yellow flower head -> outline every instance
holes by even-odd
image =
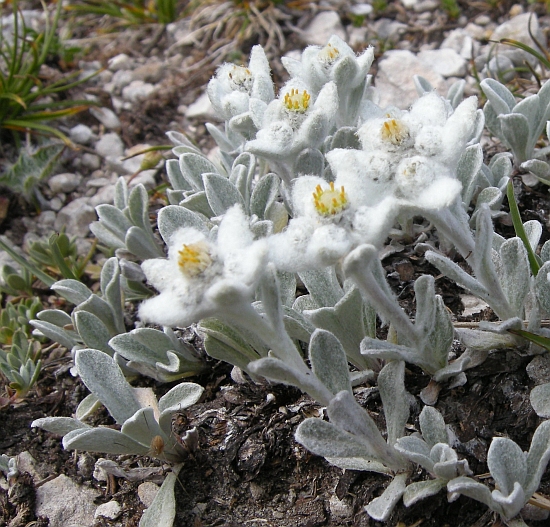
[[[235,89],[243,91],[249,91],[252,84],[252,73],[248,68],[241,66],[234,65],[231,69],[228,74],[230,81],[231,86]]]
[[[340,54],[340,51],[329,43],[320,51],[318,56],[319,60],[328,64],[332,64],[336,60]]]
[[[192,244],[184,244],[182,249],[178,251],[178,265],[181,271],[186,277],[191,278],[195,277],[203,273],[212,263],[212,257],[211,257],[208,244],[204,241],[200,241]]]
[[[299,113],[304,113],[308,109],[311,97],[307,90],[304,90],[301,92],[297,89],[294,88],[285,94],[284,99],[284,104],[288,110]]]
[[[339,190],[334,188],[334,183],[332,181],[328,189],[322,190],[321,185],[317,185],[314,193],[313,194],[314,205],[316,210],[321,216],[328,217],[336,215],[348,207],[348,200],[343,186],[341,186]]]
[[[395,146],[399,146],[403,141],[409,137],[409,131],[407,126],[403,122],[398,119],[393,118],[389,118],[384,121],[381,130],[381,136],[383,140],[388,142]]]

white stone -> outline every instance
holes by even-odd
[[[545,36],[541,29],[536,15],[529,13],[523,13],[505,22],[497,27],[491,35],[491,40],[499,40],[504,38],[516,40],[537,50],[539,49],[529,33],[529,28],[536,39],[540,42],[545,42]],[[522,50],[511,48],[508,46],[501,46],[499,50],[506,48],[506,53],[516,65],[520,65],[526,58],[532,65],[537,62],[536,58]]]
[[[49,205],[53,212],[54,211],[60,211],[63,205],[63,201],[57,196],[56,196],[49,201]]]
[[[417,4],[419,3],[419,0],[401,0],[401,3],[407,8],[412,8]]]
[[[35,510],[36,516],[43,516],[49,519],[49,527],[91,527],[94,522],[94,513],[97,506],[92,502],[99,494],[96,490],[80,486],[75,483],[69,478],[62,474],[53,480],[45,483],[36,489],[36,501]]]
[[[413,9],[415,12],[423,14],[429,11],[433,11],[440,6],[440,0],[423,0],[419,2],[415,0],[413,7]]]
[[[345,40],[346,36],[345,30],[342,24],[338,13],[334,11],[325,11],[316,15],[307,27],[302,35],[302,37],[307,44],[325,46],[332,35],[336,35]]]
[[[42,211],[39,215],[37,219],[37,226],[41,229],[45,230],[49,230],[53,229],[56,217],[56,214],[54,210],[47,211]],[[51,200],[50,203],[51,206]]]
[[[89,224],[97,219],[95,210],[89,203],[89,198],[77,198],[61,209],[58,214],[55,223],[56,230],[60,230],[65,225],[66,231],[69,236],[86,237],[89,232]]]
[[[92,170],[96,170],[100,167],[101,161],[99,157],[99,156],[93,154],[87,153],[83,153],[82,156],[81,161],[81,165]]]
[[[380,97],[379,105],[383,107],[393,105],[403,109],[407,108],[419,97],[414,85],[413,76],[419,75],[425,78],[439,93],[446,93],[447,85],[444,78],[419,59],[412,52],[405,50],[392,50],[385,53],[379,63],[378,74],[375,81],[377,90]]]
[[[155,90],[155,86],[149,83],[139,80],[134,80],[122,90],[122,95],[125,100],[132,102],[136,102],[146,98]]]
[[[53,194],[64,193],[69,193],[73,191],[78,187],[80,183],[82,178],[80,175],[71,173],[62,173],[50,177],[48,181],[48,185]]]
[[[100,140],[96,143],[95,148],[96,152],[103,157],[112,157],[119,158],[123,155],[124,149],[124,145],[121,139],[118,134],[114,133],[107,133],[102,136]]]
[[[133,70],[132,75],[132,80],[141,80],[145,82],[154,83],[158,83],[163,77],[165,73],[166,69],[164,65],[160,62],[149,62],[142,65]]]
[[[115,192],[115,185],[109,184],[99,188],[95,195],[89,198],[90,204],[91,206],[95,207],[102,204],[113,204],[114,200]]]
[[[464,312],[463,310],[462,316],[467,317],[476,314],[480,313],[489,307],[487,303],[472,295],[462,294],[464,295],[459,295],[461,301],[464,307]]]
[[[378,39],[383,40],[398,41],[401,35],[406,31],[407,27],[406,25],[400,22],[387,18],[382,18],[373,23],[372,28]]]
[[[491,32],[486,30],[487,29],[472,23],[468,23],[464,28],[464,31],[474,39],[479,40],[489,39]]]
[[[144,482],[138,486],[138,496],[140,500],[146,508],[150,507],[159,490],[159,486],[151,482]]]
[[[458,28],[451,31],[440,46],[441,49],[448,48],[452,49],[465,59],[469,60],[477,55],[479,51],[479,43],[472,38],[463,28]]]
[[[74,142],[81,144],[88,144],[92,139],[94,134],[92,130],[87,126],[83,124],[79,124],[74,127],[70,129],[69,134],[70,139]]]
[[[449,48],[443,48],[445,49],[430,50],[422,51],[417,55],[418,59],[425,63],[429,67],[444,77],[462,77],[466,75],[467,71],[467,61],[455,51]]]
[[[121,53],[109,59],[108,63],[108,67],[110,71],[115,72],[120,70],[129,69],[132,67],[132,61],[128,55],[124,53]]]
[[[111,109],[107,108],[101,108],[91,107],[89,111],[96,119],[108,129],[120,129],[121,123],[119,119],[115,113]]]
[[[515,77],[516,73],[513,68],[514,68],[514,64],[509,57],[505,55],[499,54],[499,55],[492,57],[487,64],[484,73],[487,71],[491,74],[491,77],[500,79],[501,77],[504,82],[509,82]]]
[[[190,119],[197,118],[215,118],[217,117],[209,98],[207,94],[203,93],[195,102],[188,106],[185,116]]]
[[[365,3],[361,3],[353,5],[350,8],[350,12],[356,15],[361,16],[365,16],[370,14],[373,10],[373,9],[372,5]]]
[[[33,457],[28,451],[24,451],[16,456],[16,462],[17,468],[20,473],[26,472],[30,474],[36,482],[42,479],[43,475],[38,472],[37,467],[37,461]]]
[[[362,27],[361,28],[357,27],[350,27],[348,30],[348,38],[347,43],[353,48],[364,46],[365,48],[368,43],[368,40],[366,30],[366,28]]]
[[[128,185],[130,189],[140,184],[141,184],[147,189],[151,189],[156,186],[156,182],[154,178],[156,171],[154,170],[146,170],[139,173]]]
[[[133,72],[129,70],[118,70],[113,76],[111,83],[114,85],[115,89],[121,90],[125,88],[126,86],[130,85],[133,80]]]
[[[116,500],[112,500],[108,502],[98,506],[94,515],[95,518],[103,517],[111,520],[115,520],[119,517],[122,512],[122,507]]]
[[[486,26],[491,23],[491,18],[487,15],[483,14],[478,16],[477,16],[474,21],[477,25],[482,26]]]

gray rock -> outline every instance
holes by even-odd
[[[110,71],[115,72],[122,70],[132,69],[133,61],[127,54],[123,53],[115,56],[108,60],[108,67]]]
[[[414,11],[418,13],[422,13],[423,14],[430,11],[433,11],[439,7],[440,7],[440,0],[427,0],[417,1],[415,0],[413,7],[412,5]]]
[[[49,201],[49,205],[53,212],[54,211],[58,211],[62,208],[64,201],[58,196],[56,196]]]
[[[63,173],[52,176],[48,181],[49,187],[53,194],[64,193],[69,193],[75,190],[79,185],[82,179],[82,176],[76,174],[70,173]]]
[[[535,383],[537,385],[545,384],[550,382],[550,355],[546,353],[547,354],[541,355],[536,355],[526,367],[526,371],[530,379],[532,379]]]
[[[442,49],[447,48],[452,49],[465,59],[468,60],[476,56],[479,51],[479,43],[472,38],[463,28],[458,28],[451,31],[439,47]]]
[[[93,196],[89,198],[90,206],[95,207],[101,204],[111,204],[114,202],[115,190],[115,184],[107,184],[99,189]]]
[[[44,231],[48,230],[52,230],[55,223],[56,215],[55,210],[47,210],[41,212],[37,218],[37,225],[38,229]]]
[[[149,62],[136,68],[132,73],[132,79],[152,83],[158,83],[164,76],[166,69],[165,65],[160,62]]]
[[[119,119],[115,113],[111,109],[107,108],[101,108],[91,107],[89,111],[96,119],[108,129],[113,130],[120,129],[121,123]]]
[[[481,40],[487,39],[491,36],[491,31],[489,31],[483,27],[477,25],[472,23],[468,23],[464,28],[464,31],[474,39]]]
[[[512,61],[508,56],[499,54],[499,55],[492,57],[486,65],[484,72],[490,74],[491,77],[499,79],[501,78],[505,82],[509,82],[515,77],[516,73],[513,69],[514,65]]]
[[[318,14],[314,17],[301,36],[302,38],[307,44],[325,46],[332,35],[336,35],[345,40],[346,36],[345,30],[342,24],[338,13],[334,11],[325,11]]]
[[[372,24],[372,29],[378,39],[384,40],[397,41],[399,40],[401,35],[406,31],[407,25],[388,18],[381,18]]]
[[[84,452],[80,454],[79,453],[77,465],[78,469],[78,473],[88,479],[92,478],[95,461],[93,457],[87,452]]]
[[[131,189],[137,185],[142,184],[147,189],[151,189],[156,186],[156,182],[154,178],[155,170],[147,170],[142,172],[141,172],[130,182],[129,187]]]
[[[516,40],[533,48],[538,49],[536,44],[529,34],[529,29],[538,42],[545,42],[545,36],[540,26],[536,15],[529,13],[525,13],[517,16],[506,21],[495,29],[491,36],[491,40],[499,40],[505,38]],[[536,64],[537,60],[531,55],[523,50],[515,49],[506,46],[506,55],[517,65],[521,65],[523,60],[527,60],[532,64]]]
[[[35,481],[38,481],[45,476],[39,472],[38,467],[38,463],[28,451],[24,451],[17,455],[17,468],[20,474],[26,472],[32,476]]]
[[[81,161],[81,165],[92,170],[95,170],[99,168],[101,164],[101,160],[100,160],[99,156],[92,154],[88,153],[84,153],[82,156]]]
[[[378,74],[375,82],[377,90],[380,96],[379,106],[396,105],[403,109],[411,105],[418,97],[413,80],[413,75],[419,75],[427,79],[436,90],[445,93],[448,89],[444,78],[425,63],[421,61],[410,51],[402,50],[391,50],[384,54],[378,65]]]
[[[353,516],[353,504],[350,499],[346,498],[340,500],[335,494],[330,497],[329,504],[331,515],[333,520],[337,519],[340,520]]]
[[[429,67],[444,77],[463,77],[467,72],[467,61],[455,51],[449,48],[442,49],[421,51],[417,56],[418,59],[423,62]]]
[[[486,26],[490,24],[491,22],[491,18],[487,15],[484,14],[477,16],[474,21],[476,25],[482,26]]]
[[[145,482],[140,484],[138,488],[138,495],[140,500],[146,508],[150,507],[155,497],[159,490],[159,486],[151,482]]]
[[[110,520],[116,520],[120,516],[122,512],[122,508],[119,502],[115,500],[108,501],[110,502],[99,505],[96,510],[94,517],[97,518],[102,517],[106,518]]]
[[[61,475],[56,478],[43,484],[36,489],[36,504],[35,511],[36,515],[48,518],[50,527],[90,527],[94,522],[94,514],[96,506],[92,501],[99,496],[98,491],[78,485],[65,475]]]
[[[69,134],[70,139],[75,143],[84,144],[88,144],[92,139],[94,134],[92,130],[87,126],[83,124],[79,124],[74,127],[70,129]]]
[[[130,84],[133,80],[133,72],[129,70],[120,70],[115,72],[111,82],[116,89],[121,90]]]
[[[217,118],[216,114],[206,93],[203,93],[195,102],[189,105],[185,113],[185,116],[190,119],[195,118],[199,118],[203,119],[206,118],[213,119]]]
[[[114,133],[107,133],[102,136],[100,140],[96,143],[95,148],[96,152],[101,156],[106,158],[109,157],[119,158],[123,155],[124,149],[124,145],[121,139],[118,134]]]
[[[348,30],[348,43],[352,48],[356,48],[370,44],[367,36],[366,28],[350,27]]]
[[[146,98],[155,90],[155,85],[139,80],[134,80],[125,87],[122,91],[122,97],[126,100],[132,102],[136,102]]]
[[[373,10],[373,8],[371,4],[365,3],[361,3],[353,5],[349,8],[349,9],[351,13],[355,14],[353,15],[364,16],[369,15]]]
[[[89,198],[77,198],[61,209],[58,214],[55,223],[56,230],[60,230],[64,225],[69,236],[86,237],[89,232],[89,224],[97,219],[95,210],[89,203]]]

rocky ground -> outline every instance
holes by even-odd
[[[104,68],[96,77],[70,94],[76,98],[91,97],[102,105],[57,124],[79,148],[65,151],[56,173],[40,187],[46,201],[40,213],[8,191],[1,191],[0,234],[17,248],[63,227],[76,238],[80,253],[85,254],[93,244],[88,224],[96,219],[94,206],[112,202],[115,184],[120,175],[153,191],[152,206],[158,208],[165,176],[161,167],[135,175],[143,156],[127,157],[151,145],[167,144],[166,131],[181,131],[207,151],[213,147],[203,122],[215,119],[203,88],[223,60],[245,61],[252,44],[265,45],[277,84],[286,79],[279,57],[283,54],[296,54],[308,44],[324,45],[332,33],[340,35],[358,51],[375,45],[377,59],[373,68],[382,106],[391,101],[405,108],[417,97],[411,76],[421,75],[443,94],[456,79],[466,79],[466,94],[479,94],[478,79],[491,73],[505,75],[518,90],[528,90],[530,82],[508,71],[506,59],[523,68],[525,57],[505,46],[496,46],[489,41],[512,37],[535,47],[528,28],[538,41],[546,44],[550,21],[544,5],[493,0],[457,3],[426,0],[355,2],[215,2],[200,2],[191,14],[164,28],[153,25],[119,28],[114,20],[85,15],[63,21],[63,30],[83,52],[78,64],[51,63],[49,74],[55,75],[63,68],[82,68],[83,75]],[[181,428],[197,426],[200,436],[199,450],[184,463],[176,489],[178,513],[175,525],[184,527],[245,526],[256,527],[375,526],[362,508],[388,484],[388,478],[370,473],[343,471],[308,453],[292,439],[294,430],[304,417],[321,415],[322,410],[291,387],[234,384],[228,366],[210,360],[211,370],[194,380],[207,388],[204,401],[175,417]],[[0,408],[0,452],[19,457],[20,472],[27,472],[8,493],[5,481],[0,481],[0,526],[49,525],[53,527],[136,526],[169,468],[147,458],[114,458],[124,469],[149,468],[147,479],[102,476],[93,466],[100,456],[64,451],[57,436],[28,428],[33,419],[46,416],[70,416],[87,392],[79,380],[70,375],[71,358],[66,350],[53,346],[45,357],[43,374],[34,392],[22,403]],[[475,474],[486,474],[486,452],[492,436],[506,434],[527,450],[537,419],[527,399],[533,385],[550,381],[550,365],[541,357],[533,364],[517,350],[493,353],[485,363],[469,372],[466,386],[441,392],[437,407],[458,437],[458,453],[466,458]],[[449,505],[444,493],[407,509],[400,503],[387,526],[482,527],[501,523],[477,501],[461,498]],[[438,272],[409,249],[384,260],[391,282],[407,309],[414,309],[412,285],[416,276]],[[546,241],[549,204],[547,189],[541,185],[520,189],[520,209],[525,219],[540,219]],[[443,279],[437,279],[438,290],[459,321],[467,321],[487,315],[476,305],[465,312],[460,289]],[[366,386],[356,389],[357,399],[382,421],[378,389]],[[413,366],[407,374],[407,389],[415,396],[430,380]],[[29,20],[39,28],[43,20],[39,6],[29,3]],[[1,162],[13,162],[13,150],[7,140],[0,151]],[[550,477],[544,476],[540,493],[550,495]],[[95,415],[96,423],[109,423],[107,413]],[[494,153],[499,147],[486,138],[487,152]],[[417,422],[419,408],[412,410],[411,429]],[[55,300],[43,289],[44,305]],[[498,228],[511,233],[505,217]],[[244,12],[253,22],[243,30]],[[161,396],[170,386],[153,386]],[[100,264],[105,257],[99,252],[93,262]],[[0,264],[10,260],[0,251]],[[9,25],[9,17],[3,17],[2,26]]]

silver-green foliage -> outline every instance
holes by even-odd
[[[484,79],[481,83],[481,87],[488,100],[484,107],[486,125],[490,132],[500,139],[512,152],[516,164],[518,165],[536,157],[535,146],[550,117],[550,83],[545,83],[537,94],[526,97],[517,103],[512,93],[501,83],[493,79]]]
[[[115,187],[114,205],[107,204],[99,205],[96,209],[99,220],[90,224],[90,229],[99,240],[110,248],[116,249],[133,255],[140,260],[162,256],[163,253],[154,235],[149,218],[149,197],[144,186],[140,184],[135,186],[130,192],[124,179],[120,178]]]
[[[73,449],[114,454],[130,454],[147,455],[175,463],[185,458],[187,452],[172,432],[172,414],[198,402],[204,389],[195,383],[180,383],[157,401],[151,389],[139,389],[131,387],[115,360],[99,350],[83,349],[76,352],[75,362],[79,376],[95,398],[105,406],[117,424],[121,426],[120,430],[107,427],[92,427],[78,418],[48,417],[35,420],[32,425],[63,436],[63,445],[65,449]],[[90,406],[90,399],[86,398],[75,414],[86,414],[82,408]]]

